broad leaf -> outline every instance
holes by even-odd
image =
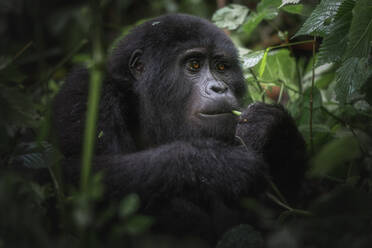
[[[255,66],[256,65],[260,62],[264,55],[265,51],[266,50],[258,50],[260,51],[255,51],[242,56],[241,57],[241,58],[243,62],[242,64],[244,69],[248,69]]]
[[[294,38],[301,35],[310,35],[323,36],[329,34],[330,25],[332,22],[342,1],[338,0],[322,0],[320,4],[316,8],[305,22],[299,31],[295,34]]]
[[[257,6],[257,12],[259,13],[263,13],[264,15],[264,19],[270,20],[275,18],[278,14],[279,10],[279,6],[281,5],[281,0],[262,0]]]
[[[355,4],[355,0],[343,0],[339,8],[335,17],[335,20],[337,20],[339,19],[344,15],[348,13],[354,8]]]
[[[287,5],[283,7],[280,8],[280,9],[289,13],[296,14],[301,14],[303,10],[303,6],[302,4],[298,4],[296,5]]]
[[[293,4],[297,4],[301,1],[299,0],[282,0],[282,4],[280,5],[280,9],[281,8],[286,5]]]
[[[286,86],[290,87],[295,90],[297,90],[298,86],[296,83],[296,77],[297,75],[295,62],[294,58],[290,56],[289,50],[285,49],[281,49],[273,52],[270,52],[267,57],[266,63],[266,67],[261,79],[262,79],[266,82],[271,82],[276,83],[280,85],[282,81]],[[256,65],[256,70],[257,68],[259,71],[260,65]]]
[[[297,74],[295,61],[293,57],[291,57],[289,52],[286,48],[268,53],[265,63],[265,69],[262,73],[262,76],[259,76],[262,62],[254,66],[254,71],[263,88],[268,88],[275,85],[278,86],[282,86],[284,83],[284,89],[289,95],[291,100],[298,98],[298,93]],[[261,93],[257,88],[255,92],[251,92],[252,88],[249,88],[251,95],[254,94],[255,97],[261,97],[256,93]],[[249,80],[252,87],[256,87],[257,83],[253,80]],[[258,100],[257,99],[252,96],[254,100]]]
[[[325,146],[316,156],[313,161],[313,167],[310,173],[313,176],[323,176],[328,174],[341,165],[346,162],[348,162],[359,157],[360,155],[360,151],[359,147],[358,142],[352,135],[347,137],[343,137],[335,140]]]
[[[234,30],[238,28],[244,22],[249,10],[247,7],[241,5],[235,4],[231,4],[227,6],[216,11],[212,18],[212,20],[217,26],[221,28],[225,28],[230,30]]]
[[[265,12],[257,13],[253,13],[253,12],[248,16],[247,20],[242,27],[244,32],[245,32],[248,37],[252,32],[261,22],[265,17],[266,13]]]
[[[372,31],[372,0],[358,0],[353,11],[353,18],[350,29],[349,40],[346,57],[364,57],[368,56],[369,52],[371,51]]]
[[[336,92],[337,99],[341,104],[347,103],[351,100],[353,95],[357,93],[361,88],[367,79],[370,74],[371,76],[371,66],[368,65],[368,58],[357,58],[353,57],[348,59],[347,59],[337,71],[336,76],[337,86],[335,90]]]
[[[351,9],[350,12],[344,15],[338,20],[333,24],[330,30],[330,34],[325,37],[320,47],[318,55],[318,59],[316,65],[317,67],[326,63],[336,62],[341,60],[346,50],[347,46],[348,36],[347,34],[350,28],[352,16]]]

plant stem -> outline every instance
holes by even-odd
[[[302,41],[291,43],[287,43],[275,46],[269,47],[270,50],[278,48],[286,47],[291,46],[303,44],[310,43],[315,43],[315,37],[314,40],[310,40]]]
[[[81,192],[87,192],[89,188],[91,165],[95,145],[96,135],[96,124],[98,117],[99,102],[103,73],[102,66],[104,61],[103,56],[103,50],[101,38],[101,18],[99,4],[99,0],[91,0],[91,6],[93,19],[92,22],[92,48],[93,66],[90,72],[90,83],[87,107],[87,113],[85,127],[82,159],[81,180]]]
[[[313,135],[312,131],[313,115],[313,93],[315,77],[315,50],[316,38],[314,35],[313,41],[313,45],[312,50],[313,54],[312,67],[312,77],[310,93],[310,114],[309,123],[310,145],[311,153],[314,154]]]
[[[262,96],[262,102],[265,103],[265,96],[264,91],[258,79],[257,78],[257,77],[254,72],[250,67],[249,70],[253,77],[259,89]]]

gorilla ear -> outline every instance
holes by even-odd
[[[129,61],[129,69],[133,77],[137,80],[138,80],[142,73],[144,69],[144,65],[141,59],[141,57],[143,53],[143,51],[139,49],[136,49],[132,54]]]

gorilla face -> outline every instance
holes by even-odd
[[[221,30],[207,21],[202,19],[185,15],[177,15],[177,19],[171,16],[165,16],[146,23],[135,29],[123,41],[111,58],[110,75],[119,77],[114,81],[123,82],[131,82],[131,87],[138,97],[141,129],[138,131],[143,143],[155,145],[169,142],[173,140],[208,137],[233,141],[237,118],[230,112],[235,109],[239,109],[241,99],[245,92],[244,78],[239,64],[236,49],[227,35]],[[130,78],[122,74],[129,70]],[[132,51],[128,55],[122,51]],[[130,61],[126,66],[123,61]],[[134,46],[128,48],[128,44]]]
[[[239,67],[232,56],[222,52],[210,51],[203,47],[186,50],[181,56],[179,68],[182,68],[182,75],[192,87],[191,96],[186,108],[186,121],[192,129],[198,130],[196,135],[200,135],[210,137],[217,137],[225,139],[232,139],[235,131],[236,121],[237,118],[232,114],[232,110],[239,108],[239,100],[234,90],[237,84],[242,84],[241,81],[234,78],[236,67]]]

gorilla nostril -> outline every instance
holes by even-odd
[[[228,88],[226,86],[222,85],[213,85],[211,88],[211,89],[213,92],[221,94],[226,92]]]

